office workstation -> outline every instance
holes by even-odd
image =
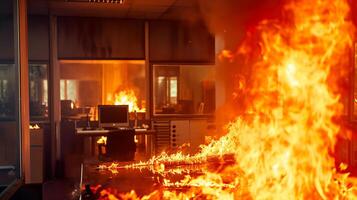
[[[146,124],[138,126],[137,119],[134,120],[134,124],[131,126],[129,122],[129,105],[98,105],[98,122],[97,126],[90,126],[89,121],[85,127],[76,127],[76,136],[88,137],[90,145],[90,148],[85,148],[90,151],[90,154],[95,155],[94,149],[101,151],[100,155],[105,157],[108,153],[108,158],[112,157],[113,159],[121,157],[126,158],[126,162],[134,159],[134,154],[136,150],[136,145],[135,141],[138,141],[137,137],[143,136],[145,143],[139,145],[144,145],[145,151],[150,155],[154,155],[155,130]],[[98,149],[100,144],[102,149]]]
[[[36,199],[65,200],[92,199],[264,199],[357,199],[357,84],[356,80],[357,54],[357,0],[351,0],[163,0],[0,0],[0,200]]]

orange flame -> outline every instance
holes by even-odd
[[[114,105],[128,105],[129,107],[129,112],[144,112],[147,110],[144,108],[139,108],[137,104],[137,98],[134,91],[130,89],[126,90],[123,90],[115,94],[114,95]]]
[[[97,144],[102,144],[106,145],[107,143],[107,137],[106,136],[102,136],[97,140]]]
[[[29,129],[32,130],[40,129],[39,125],[37,124],[33,125],[29,125]]]
[[[343,106],[340,102],[338,81],[346,75],[349,66],[348,62],[349,50],[352,46],[354,27],[348,18],[350,8],[346,0],[295,0],[283,7],[285,19],[281,20],[263,20],[256,29],[259,40],[258,45],[261,56],[248,66],[253,68],[252,81],[245,89],[250,103],[246,109],[249,114],[239,117],[229,125],[228,134],[204,147],[200,153],[192,156],[179,154],[165,155],[154,158],[145,164],[155,164],[169,162],[184,162],[193,163],[206,161],[211,156],[220,156],[232,154],[237,162],[232,166],[224,168],[218,172],[210,172],[198,177],[187,176],[183,181],[172,183],[166,180],[165,185],[190,186],[191,189],[184,192],[176,192],[164,189],[161,198],[166,199],[192,199],[196,198],[223,199],[357,199],[357,191],[355,185],[350,182],[347,174],[337,174],[332,155],[338,134],[346,132],[332,118],[342,115]],[[248,54],[254,50],[249,39],[239,49],[238,53]],[[342,164],[340,169],[345,169],[346,165]],[[224,182],[225,176],[229,177]]]

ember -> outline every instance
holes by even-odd
[[[264,20],[257,27],[253,37],[247,39],[235,54],[225,51],[223,56],[228,55],[229,60],[238,55],[254,53],[253,45],[260,49],[259,57],[249,61],[249,67],[254,69],[253,80],[244,90],[250,103],[246,110],[250,112],[250,118],[239,117],[229,125],[229,132],[220,139],[202,147],[201,152],[192,156],[179,153],[171,155],[163,154],[146,162],[122,167],[131,168],[146,166],[159,166],[152,168],[157,171],[167,170],[167,165],[200,164],[205,163],[212,157],[223,158],[227,155],[233,155],[235,162],[214,172],[205,171],[197,177],[188,176],[176,182],[165,180],[162,189],[142,198],[185,199],[234,199],[238,198],[245,199],[357,199],[357,191],[355,185],[351,184],[347,174],[337,174],[334,164],[334,159],[331,154],[339,134],[347,135],[347,131],[334,122],[333,118],[342,114],[343,106],[340,102],[338,80],[345,76],[349,66],[347,57],[352,44],[354,29],[352,22],[348,20],[349,14],[349,7],[346,0],[325,1],[321,0],[299,0],[288,3],[283,8],[285,18],[281,20]],[[172,190],[172,187],[189,187],[182,191]],[[129,198],[139,198],[132,191]],[[259,37],[259,42],[254,41]],[[342,170],[347,167],[342,165]]]

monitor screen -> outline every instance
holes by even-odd
[[[99,123],[100,127],[104,127],[123,126],[129,126],[129,118],[128,105],[98,105],[98,109]]]

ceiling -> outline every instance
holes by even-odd
[[[112,17],[142,19],[175,19],[196,18],[200,17],[199,9],[197,0],[124,0],[124,4],[106,3],[97,3],[83,2],[73,2],[76,0],[28,0],[29,8],[29,14],[45,14],[49,13],[61,16],[84,16],[107,17]]]

